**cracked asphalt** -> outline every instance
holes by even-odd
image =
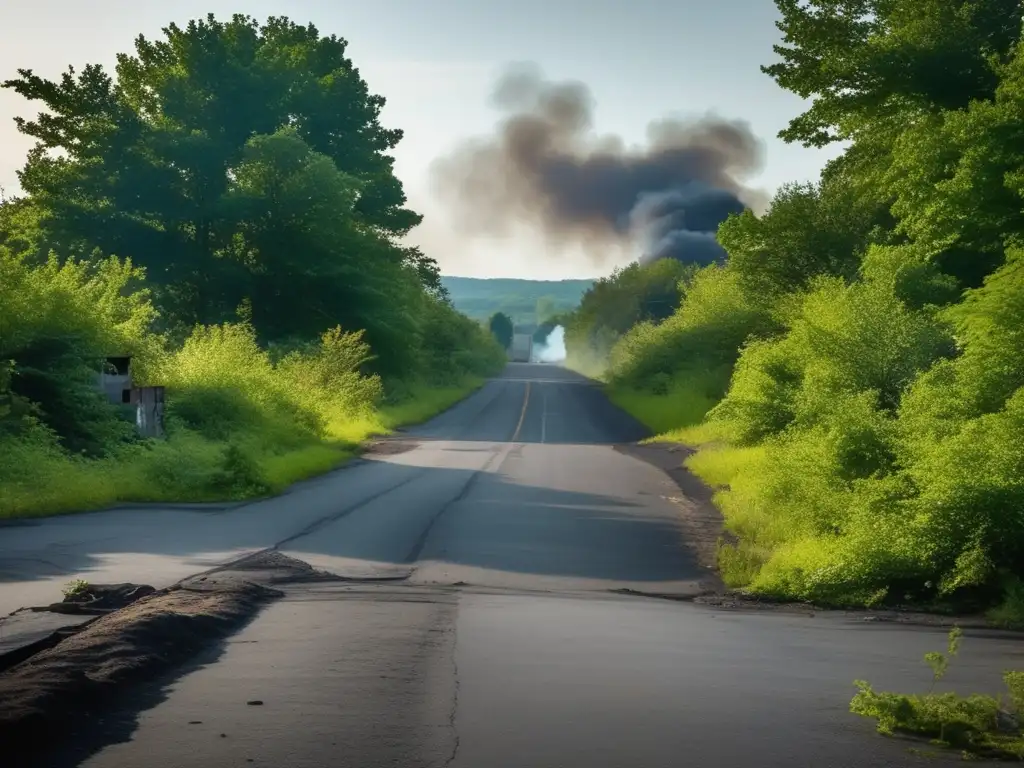
[[[912,754],[905,742],[884,739],[847,710],[857,677],[900,691],[926,690],[931,680],[921,655],[944,647],[943,629],[864,622],[860,616],[736,611],[612,592],[622,590],[687,598],[717,585],[705,561],[713,520],[706,491],[670,468],[681,458],[628,447],[645,433],[585,379],[553,366],[512,364],[502,376],[436,420],[383,444],[360,462],[273,499],[233,509],[118,511],[4,530],[0,562],[0,599],[13,606],[12,590],[24,587],[34,602],[51,602],[55,585],[73,577],[161,586],[253,551],[272,547],[348,580],[282,586],[287,597],[267,608],[245,629],[176,674],[152,683],[109,713],[83,717],[79,738],[55,752],[48,765],[95,768],[223,766],[388,766],[656,768],[663,766],[895,766],[944,763]],[[1021,666],[1021,644],[1014,635],[970,630],[943,686],[963,691],[998,691],[1002,669]],[[22,537],[21,565],[12,557]]]

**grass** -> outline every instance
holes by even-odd
[[[612,401],[643,424],[657,436],[648,441],[682,442],[693,444],[706,442],[704,420],[706,415],[720,400],[727,380],[722,371],[683,370],[671,377],[664,375],[650,383],[650,388],[642,388],[614,381],[606,386],[606,392]]]
[[[359,445],[347,443],[313,445],[280,455],[267,456],[262,460],[261,465],[269,485],[271,493],[281,492],[291,484],[323,474],[339,467],[359,453]]]
[[[1018,761],[1024,759],[1024,736],[1021,732],[1019,718],[1024,711],[1024,672],[1005,672],[1003,678],[1007,688],[1007,695],[998,697],[978,694],[963,696],[950,692],[934,693],[934,687],[944,676],[952,659],[958,654],[962,636],[958,627],[950,632],[947,653],[932,652],[925,655],[925,661],[932,668],[933,678],[930,690],[926,694],[910,695],[887,692],[876,692],[865,680],[854,681],[858,691],[850,703],[850,712],[876,720],[878,733],[889,736],[899,733],[926,738],[934,745],[959,751],[967,758],[992,758]]]
[[[214,440],[187,429],[179,429],[167,441],[154,441],[128,446],[113,455],[96,460],[69,456],[43,441],[12,444],[22,455],[4,457],[13,464],[15,458],[21,471],[17,478],[0,483],[0,519],[32,518],[104,508],[119,503],[148,502],[211,502],[252,498],[279,493],[292,484],[334,470],[359,454],[364,441],[376,435],[384,435],[399,427],[422,423],[457,403],[483,384],[483,378],[468,377],[457,385],[438,387],[416,385],[398,402],[385,404],[368,416],[353,418],[333,428],[329,439],[311,439],[283,446],[253,431],[241,433],[229,440]]]
[[[715,404],[714,400],[695,388],[689,388],[683,384],[679,384],[666,394],[657,394],[620,386],[609,386],[606,390],[613,403],[627,412],[653,432],[663,437],[673,432],[700,424],[708,410]]]
[[[736,447],[726,444],[703,445],[701,450],[688,458],[685,463],[686,467],[699,477],[708,485],[715,488],[729,487],[734,481],[759,463],[764,460],[766,453],[765,446]]]
[[[718,551],[718,566],[723,583],[729,588],[741,588],[751,583],[771,554],[772,549],[761,542],[776,540],[785,533],[772,529],[780,524],[773,516],[753,516],[743,514],[744,508],[731,503],[732,485],[746,476],[748,472],[766,459],[765,446],[736,447],[724,442],[715,442],[706,445],[685,460],[684,465],[707,485],[715,489],[714,504],[723,512],[726,528],[734,537],[733,542],[721,542]],[[701,425],[686,435],[690,444],[701,445],[702,440],[692,440],[698,437],[707,438],[714,435],[714,429],[709,425]]]
[[[442,387],[431,387],[420,385],[412,388],[410,395],[398,403],[388,404],[381,408],[379,416],[382,429],[388,431],[405,426],[410,426],[422,423],[445,411],[481,387],[487,380],[481,377],[468,377],[459,384]]]

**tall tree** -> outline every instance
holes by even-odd
[[[996,68],[1008,58],[1021,33],[1021,8],[1019,0],[775,0],[782,17],[777,23],[785,43],[774,48],[781,61],[761,68],[782,87],[814,102],[810,109],[793,120],[780,137],[816,146],[853,138],[866,125],[904,120],[933,110],[965,108],[972,100],[991,98],[998,81]]]
[[[164,316],[184,325],[230,320],[243,299],[251,302],[257,329],[264,335],[313,334],[337,324],[367,328],[369,341],[380,351],[383,337],[397,338],[410,331],[400,315],[416,308],[407,300],[410,280],[436,292],[441,288],[434,263],[417,250],[400,247],[396,241],[421,220],[408,208],[389,154],[403,134],[380,126],[378,117],[385,99],[372,94],[345,53],[347,41],[274,16],[264,24],[241,14],[224,23],[210,16],[181,27],[169,25],[160,40],[136,39],[134,55],[120,54],[114,79],[96,64],[67,72],[54,83],[25,70],[4,85],[44,108],[36,120],[18,119],[18,129],[38,142],[20,176],[23,188],[47,211],[41,223],[51,241],[70,254],[98,250],[129,258],[146,269]],[[368,304],[392,310],[374,328],[368,324]]]
[[[490,319],[488,325],[491,332],[504,349],[510,348],[513,340],[514,332],[514,325],[512,319],[507,315],[501,312],[497,312]]]

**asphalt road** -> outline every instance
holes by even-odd
[[[865,622],[862,617],[724,611],[673,600],[615,593],[615,589],[686,597],[710,586],[680,519],[708,501],[627,446],[644,432],[585,379],[549,365],[510,365],[504,375],[434,421],[384,445],[365,460],[272,501],[212,512],[165,511],[119,530],[127,512],[75,518],[79,539],[71,541],[61,523],[4,531],[35,545],[55,574],[0,558],[0,579],[38,589],[70,574],[117,574],[113,580],[157,582],[182,577],[222,559],[269,545],[353,581],[295,587],[232,640],[99,721],[84,722],[79,741],[52,757],[53,766],[184,768],[194,766],[540,768],[659,768],[663,766],[903,766],[938,762],[912,754],[905,743],[876,737],[871,724],[847,713],[856,677],[898,690],[924,690],[931,682],[921,654],[945,646],[942,631]],[[1012,636],[970,631],[944,685],[964,691],[997,691],[1001,669],[1022,666],[1020,642]],[[88,549],[88,534],[103,545]]]

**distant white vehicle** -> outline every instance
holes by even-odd
[[[513,335],[512,345],[510,351],[510,359],[514,362],[530,362],[532,357],[533,347],[533,340],[531,334],[526,334],[518,333]]]

